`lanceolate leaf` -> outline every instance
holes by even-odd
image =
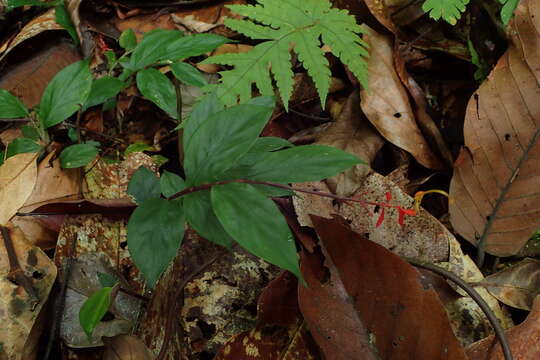
[[[241,183],[230,183],[225,185],[213,186],[211,192],[212,206],[217,217],[229,235],[244,248],[267,261],[291,272],[301,278],[294,239],[283,216],[271,200],[250,185]]]
[[[332,9],[329,0],[306,0],[299,2],[295,0],[257,0],[258,5],[233,5],[227,6],[233,11],[252,20],[226,19],[226,25],[236,31],[256,40],[268,40],[256,46],[250,52],[238,54],[224,54],[208,58],[202,63],[214,63],[235,66],[232,70],[220,72],[222,76],[221,83],[217,87],[219,97],[227,104],[236,104],[238,97],[243,102],[251,97],[251,87],[254,82],[262,95],[273,95],[270,71],[275,80],[286,108],[293,89],[293,75],[290,62],[291,56],[289,48],[293,47],[303,65],[315,82],[322,103],[324,106],[330,81],[330,72],[327,59],[321,48],[320,38],[329,47],[334,55],[338,57],[365,86],[367,82],[367,75],[365,59],[367,52],[365,44],[359,36],[363,31],[353,16],[349,16],[345,10]]]
[[[179,31],[158,29],[150,32],[146,33],[143,39],[136,47],[132,54],[129,62],[123,65],[133,71],[136,71],[153,64],[164,57],[167,52],[167,46],[184,35]]]
[[[540,180],[540,163],[538,159],[540,152],[540,104],[538,100],[540,93],[540,56],[523,56],[523,54],[538,54],[538,30],[540,26],[540,9],[534,0],[522,0],[523,6],[517,6],[515,20],[508,31],[511,36],[510,46],[487,79],[469,101],[464,124],[464,137],[466,148],[462,149],[456,163],[450,189],[450,197],[455,200],[449,207],[453,228],[466,239],[474,244],[480,243],[488,253],[498,256],[510,256],[516,254],[540,225],[540,198],[537,191]]]
[[[185,36],[172,42],[167,45],[166,52],[162,59],[163,60],[175,61],[180,59],[184,59],[189,57],[202,55],[213,50],[219,46],[231,41],[227,38],[213,34],[194,34],[196,35]]]
[[[205,121],[192,133],[186,129],[184,133],[184,143],[185,159],[184,164],[188,182],[191,185],[218,180],[223,173],[237,162],[239,158],[247,152],[253,145],[273,111],[273,107],[243,104],[226,109],[211,116]]]
[[[20,100],[6,90],[0,88],[0,118],[22,118],[28,116],[28,110]]]
[[[128,223],[127,231],[128,239],[128,248],[131,256],[138,269],[142,272],[147,281],[149,286],[153,287],[161,275],[166,269],[176,254],[184,235],[184,214],[181,203],[176,201],[170,201],[158,198],[145,201],[134,211]]]
[[[34,141],[30,139],[26,138],[17,138],[8,144],[7,153],[8,158],[17,154],[24,153],[31,153],[40,151],[42,147]]]
[[[191,65],[184,62],[179,62],[171,65],[171,70],[176,78],[182,82],[189,85],[200,87],[207,85],[207,81],[197,69]]]
[[[508,24],[510,20],[512,17],[514,11],[518,5],[520,0],[499,0],[499,2],[503,4],[503,8],[501,10],[501,20],[502,20],[504,24]]]
[[[96,157],[99,152],[98,148],[91,144],[76,144],[67,147],[62,151],[59,157],[62,168],[76,168],[81,167],[86,165]]]
[[[178,119],[177,102],[176,92],[172,83],[166,76],[156,69],[150,68],[139,71],[136,78],[137,86],[142,94],[148,99],[154,103],[163,110],[169,114],[173,119]]]
[[[93,82],[90,93],[84,105],[83,110],[85,110],[93,106],[98,105],[103,103],[107,100],[116,96],[124,87],[124,83],[120,80],[116,78],[109,76],[105,76],[98,79]]]
[[[112,287],[103,287],[87,299],[80,309],[79,314],[79,320],[82,327],[89,338],[91,337],[96,326],[107,312],[111,304],[111,295]]]
[[[65,120],[83,106],[87,99],[90,93],[92,84],[92,76],[88,67],[88,60],[83,60],[70,65],[63,69],[54,77],[45,90],[39,106],[39,116],[45,128],[53,126]]]

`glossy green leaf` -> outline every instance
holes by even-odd
[[[212,206],[217,217],[229,235],[245,249],[271,263],[294,273],[297,277],[301,278],[298,262],[298,258],[294,239],[284,218],[273,202],[249,184],[239,183],[230,183],[212,187],[211,194]]]
[[[173,84],[166,76],[156,69],[151,68],[149,69],[145,69],[138,72],[136,77],[137,85],[140,91],[147,99],[151,101],[163,110],[170,116],[175,119],[178,119],[177,104],[177,99],[175,89]]]
[[[127,68],[133,71],[137,71],[155,63],[164,58],[168,51],[167,47],[171,44],[183,37],[182,32],[175,30],[170,30],[158,29],[146,33],[141,42],[135,48],[130,58],[129,62],[122,64]]]
[[[25,105],[16,97],[6,90],[0,88],[0,118],[21,118],[28,117],[29,113]]]
[[[128,187],[127,193],[134,198],[137,204],[141,204],[147,200],[151,199],[160,198],[161,193],[160,190],[160,181],[152,171],[145,167],[141,165],[133,175],[129,182]]]
[[[80,109],[87,99],[90,93],[92,85],[92,77],[88,65],[88,60],[83,60],[70,65],[58,72],[47,86],[43,94],[39,107],[39,116],[45,128],[53,126],[63,121]]]
[[[160,59],[163,60],[175,61],[181,59],[189,58],[189,57],[202,55],[213,50],[218,47],[231,41],[227,38],[213,34],[196,34],[188,36],[178,38],[174,41],[168,44],[166,50],[166,55]]]
[[[189,185],[217,181],[224,172],[235,164],[254,144],[273,111],[273,107],[245,104],[240,104],[226,109],[209,117],[192,133],[186,128],[184,135],[185,169]]]
[[[120,80],[116,78],[109,76],[105,76],[98,79],[93,82],[90,93],[83,107],[83,111],[89,108],[103,103],[109,99],[113,98],[124,88],[124,83]]]
[[[17,138],[8,144],[7,151],[7,156],[8,158],[17,154],[24,153],[31,153],[40,151],[43,147],[31,139],[25,138]]]
[[[187,221],[190,225],[199,235],[212,242],[225,247],[230,248],[234,242],[225,230],[214,213],[211,202],[209,189],[203,191],[198,191],[182,197]]]
[[[207,81],[201,73],[201,72],[191,65],[187,63],[183,62],[179,62],[177,63],[171,64],[171,70],[175,77],[180,81],[186,84],[198,87],[202,87],[207,85]]]
[[[119,44],[122,48],[126,50],[130,50],[134,49],[137,45],[137,40],[134,31],[130,28],[121,33],[119,40]]]
[[[156,199],[150,199],[144,202],[133,212],[127,226],[128,248],[131,256],[134,262],[146,279],[149,286],[153,287],[161,275],[166,269],[175,256],[183,238],[185,221],[181,202],[158,198]]]
[[[80,43],[79,38],[74,25],[65,6],[65,5],[62,1],[55,9],[55,19],[56,23],[62,26],[68,33],[75,43],[77,47]]]
[[[161,192],[165,197],[169,197],[185,189],[186,185],[184,179],[177,175],[168,171],[164,171],[160,178],[160,186]]]
[[[79,321],[81,326],[89,338],[91,337],[96,326],[107,312],[111,304],[111,295],[112,287],[104,287],[92,294],[85,302],[80,309],[79,314]]]
[[[91,162],[99,153],[99,149],[95,145],[91,144],[77,144],[66,147],[62,152],[59,157],[60,163],[62,168],[76,168],[84,166]]]
[[[249,151],[250,153],[261,152],[269,152],[279,150],[285,148],[294,147],[294,145],[288,141],[282,138],[276,137],[272,137],[262,137],[258,138],[253,147]]]
[[[321,180],[337,174],[355,165],[363,163],[358,157],[333,147],[318,145],[305,145],[278,151],[261,154],[257,161],[254,161],[252,167],[240,176],[247,179],[283,183],[288,183]]]

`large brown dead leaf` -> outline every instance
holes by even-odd
[[[488,276],[484,280],[480,281],[475,284],[485,287],[490,293],[502,302],[510,306],[526,310],[530,310],[534,300],[540,292],[540,261],[530,258],[523,260],[515,265]]]
[[[367,240],[344,225],[343,220],[319,218],[313,215],[312,220],[320,239],[325,259],[324,265],[316,254],[302,253],[302,272],[309,286],[299,286],[299,299],[300,307],[316,341],[329,359],[466,359],[464,352],[453,333],[444,309],[437,295],[431,287],[423,283],[419,272],[404,261],[381,246]]]
[[[37,172],[37,167],[36,160],[38,153],[22,153],[8,158],[0,168],[0,225],[5,225],[23,205],[31,194],[36,182]]]
[[[415,120],[414,113],[409,102],[408,94],[403,85],[394,67],[394,57],[393,42],[390,37],[378,33],[368,28],[365,40],[370,46],[370,56],[368,61],[369,89],[361,90],[361,108],[369,120],[388,141],[412,154],[419,163],[425,167],[438,169],[442,167],[442,163],[433,152],[420,130]]]
[[[540,321],[540,296],[534,302],[532,311],[524,322],[506,331],[506,335],[508,339],[512,354],[515,360],[538,360],[540,352]],[[466,349],[469,360],[504,360],[505,358],[502,353],[500,344],[491,336],[471,345]]]
[[[533,0],[523,0],[517,8],[510,28],[511,40],[509,48],[499,61],[489,77],[469,101],[464,125],[465,147],[461,150],[450,187],[450,196],[456,200],[450,207],[451,220],[455,230],[474,245],[485,240],[486,251],[497,256],[509,256],[517,253],[540,225],[540,196],[538,189],[540,182],[540,143],[538,139],[540,131],[540,2]]]

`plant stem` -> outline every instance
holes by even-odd
[[[452,281],[466,292],[478,305],[485,314],[491,324],[500,343],[505,360],[513,360],[513,358],[509,344],[503,329],[495,315],[481,296],[474,288],[459,277],[453,273],[433,264],[420,261],[414,259],[406,258],[405,260],[417,267],[420,267],[436,273]]]

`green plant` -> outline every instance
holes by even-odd
[[[461,13],[465,11],[467,5],[469,4],[470,0],[425,0],[422,7],[424,11],[428,12],[430,17],[436,20],[442,19],[451,24],[454,26],[461,17]],[[506,25],[510,20],[520,0],[498,0],[503,6],[500,14],[502,22]]]

